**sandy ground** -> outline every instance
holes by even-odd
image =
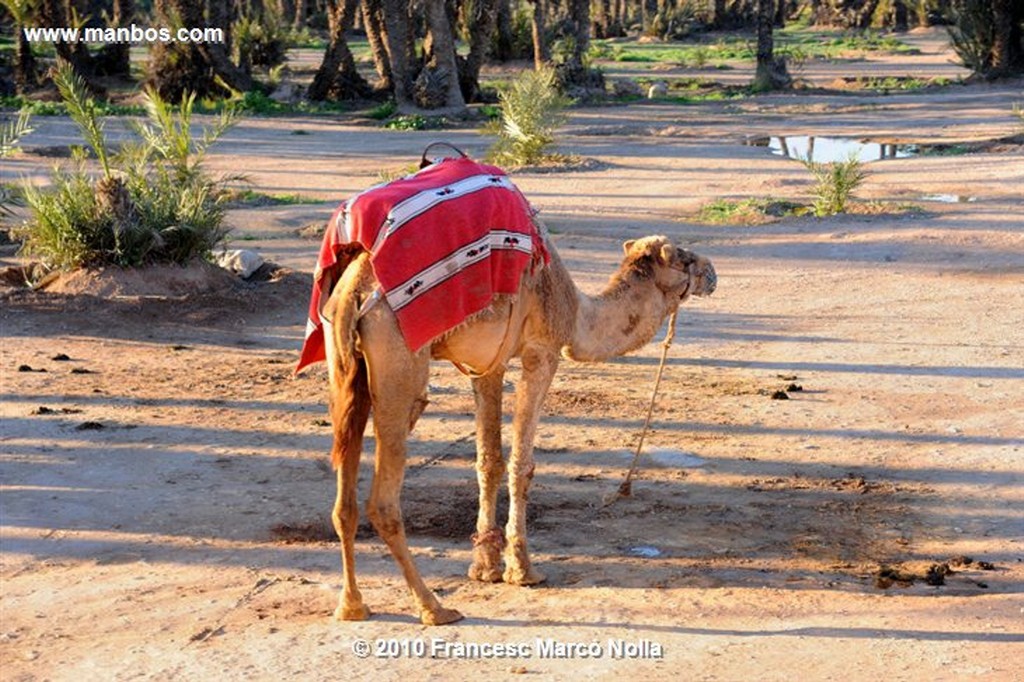
[[[300,227],[325,220],[336,201],[375,182],[377,171],[412,164],[426,143],[443,137],[479,154],[489,142],[473,130],[393,133],[350,122],[319,119],[246,120],[216,149],[211,167],[247,173],[258,191],[312,194],[326,203],[231,212],[236,244],[294,270],[273,281],[201,294],[91,296],[3,290],[2,314],[0,677],[5,680],[162,679],[464,679],[483,675],[553,679],[1016,680],[1024,657],[1024,467],[1024,156],[1019,145],[957,156],[918,156],[872,163],[860,200],[917,204],[923,212],[786,219],[755,227],[700,225],[691,214],[713,198],[772,197],[808,201],[811,181],[803,166],[741,143],[751,135],[812,134],[940,142],[992,139],[1016,132],[1011,104],[1024,99],[1020,82],[901,95],[823,94],[783,95],[688,107],[644,104],[575,110],[561,148],[600,162],[595,170],[514,176],[549,224],[556,245],[583,290],[595,293],[616,265],[622,239],[666,233],[715,260],[721,282],[714,297],[685,304],[635,494],[605,509],[600,500],[618,486],[640,431],[660,348],[655,344],[607,365],[564,365],[554,384],[538,439],[538,469],[531,497],[530,546],[549,582],[533,589],[467,581],[474,508],[472,400],[467,381],[439,363],[431,375],[431,406],[414,433],[404,499],[411,544],[427,583],[467,619],[442,629],[421,627],[388,551],[367,527],[359,536],[359,576],[372,619],[358,624],[332,621],[341,564],[326,521],[333,494],[322,368],[293,377],[317,241],[295,235]],[[935,34],[917,34],[921,56],[840,64],[843,73],[956,72]],[[42,118],[26,146],[71,142],[68,123]],[[5,165],[4,177],[43,173],[49,161],[28,153]],[[971,198],[958,204],[925,201],[933,193]],[[373,463],[366,457],[361,485],[364,495]]]

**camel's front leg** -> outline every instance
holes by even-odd
[[[545,349],[527,349],[522,356],[522,379],[517,389],[512,450],[509,464],[508,479],[510,503],[508,523],[506,527],[505,568],[503,580],[509,584],[528,585],[542,582],[545,578],[531,566],[528,554],[526,538],[526,509],[528,489],[534,474],[534,440],[543,402],[558,364],[558,354]]]
[[[496,507],[498,487],[505,470],[501,439],[502,397],[504,372],[496,373],[473,380],[476,405],[476,442],[477,454],[476,467],[479,490],[479,505],[476,532],[473,537],[473,561],[467,574],[471,579],[489,582],[502,580],[501,555],[504,544],[504,535],[496,520]]]

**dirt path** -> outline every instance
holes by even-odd
[[[127,296],[111,300],[5,291],[2,306],[0,648],[4,680],[161,679],[455,679],[522,674],[543,679],[788,679],[989,680],[1017,680],[1024,649],[1024,499],[1021,462],[1024,438],[1024,158],[1019,147],[959,156],[922,156],[873,163],[861,199],[918,204],[922,213],[786,219],[757,227],[709,227],[687,218],[709,198],[771,197],[807,200],[811,181],[802,166],[741,143],[747,135],[808,133],[954,141],[1002,137],[1015,131],[1010,104],[1024,98],[1019,83],[899,96],[787,96],[687,107],[642,104],[575,111],[563,147],[601,163],[595,171],[515,176],[554,231],[553,240],[582,288],[595,292],[615,266],[622,240],[649,233],[669,233],[714,259],[721,283],[714,297],[685,306],[643,470],[632,497],[604,510],[599,501],[619,484],[639,431],[659,348],[654,344],[616,363],[564,366],[553,387],[541,431],[530,522],[532,549],[549,583],[534,590],[466,581],[475,504],[471,398],[467,382],[445,365],[433,368],[430,408],[415,432],[404,500],[414,551],[428,583],[468,618],[452,627],[420,627],[394,564],[372,531],[359,534],[359,568],[364,596],[376,615],[364,624],[331,621],[341,569],[326,519],[333,496],[323,370],[292,376],[308,293],[308,275],[294,274],[253,287],[178,300]],[[378,169],[406,166],[436,134],[386,132],[327,120],[246,120],[210,160],[220,170],[246,170],[259,191],[309,193],[333,202],[374,182]],[[306,273],[319,245],[293,231],[330,214],[329,204],[232,212],[238,244]],[[65,122],[43,119],[38,135],[52,145],[69,134]],[[488,145],[475,131],[443,134],[476,154]],[[47,161],[25,154],[4,173],[45,170]],[[960,204],[922,201],[930,193],[971,197]],[[363,498],[372,463],[364,460]]]

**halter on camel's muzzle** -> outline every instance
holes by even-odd
[[[704,281],[705,289],[704,293],[702,295],[707,296],[713,294],[717,287],[717,274],[712,264],[708,261],[701,275]]]

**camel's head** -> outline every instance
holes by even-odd
[[[624,243],[625,263],[628,267],[633,268],[643,276],[652,278],[657,286],[668,296],[677,297],[681,302],[691,296],[708,296],[716,290],[717,278],[714,267],[709,260],[694,253],[674,245],[666,236],[651,236],[635,240],[630,240]]]

